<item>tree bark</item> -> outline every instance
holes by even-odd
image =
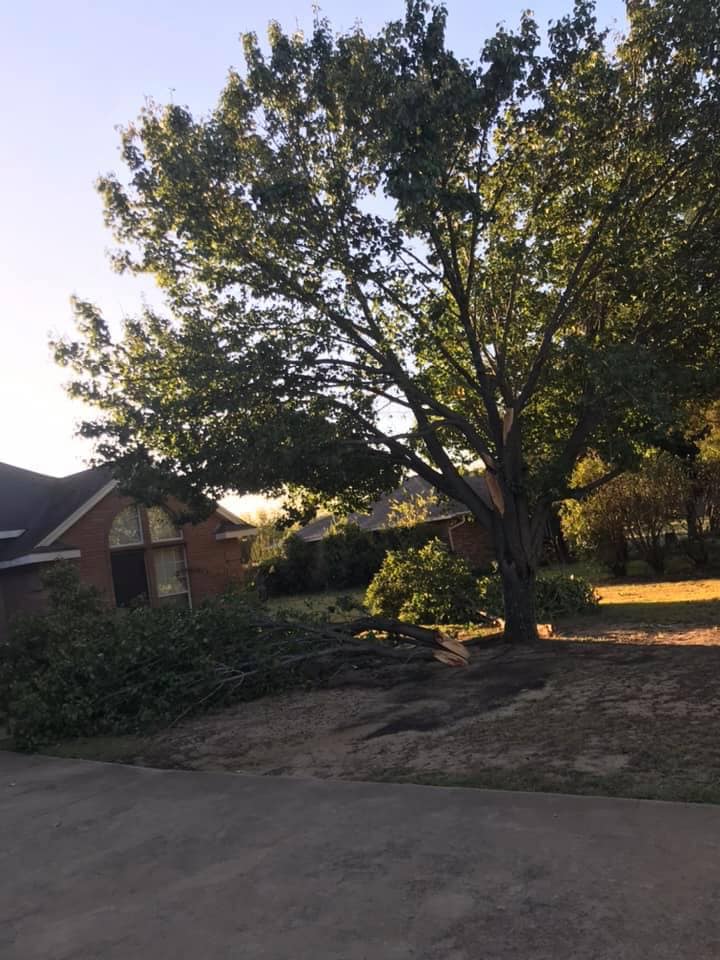
[[[500,567],[505,615],[505,636],[508,641],[515,643],[533,643],[538,641],[537,621],[535,603],[535,570],[528,565],[521,570],[513,561],[500,563]]]
[[[699,515],[698,504],[703,491],[694,485],[686,505],[687,541],[687,551],[691,559],[699,566],[705,565],[708,559],[707,548],[703,535],[701,519]]]
[[[569,549],[565,539],[557,505],[550,510],[548,518],[548,526],[551,542],[558,562],[562,564],[569,564],[571,559]]]
[[[614,577],[625,577],[627,574],[627,565],[629,557],[629,552],[627,540],[624,536],[616,536],[604,538],[598,545],[597,554],[600,560],[610,571]]]

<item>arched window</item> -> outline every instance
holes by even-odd
[[[109,544],[111,548],[138,545],[143,543],[142,527],[139,509],[137,505],[130,505],[121,510],[113,520],[109,536]]]
[[[169,512],[161,506],[153,506],[147,509],[148,524],[149,528],[151,542],[156,543],[165,541],[182,539],[182,531],[177,525]]]
[[[121,607],[143,604],[188,606],[190,602],[189,580],[183,535],[169,511],[159,506],[144,508],[137,505],[130,505],[120,510],[112,522],[109,537],[113,583],[116,603]]]

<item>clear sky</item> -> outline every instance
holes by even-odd
[[[99,305],[111,320],[135,312],[144,295],[154,298],[151,282],[114,275],[104,255],[113,240],[103,224],[100,201],[92,186],[98,174],[120,169],[117,126],[134,118],[146,98],[181,103],[202,114],[214,104],[229,66],[242,66],[238,33],[251,29],[264,36],[268,20],[275,19],[288,29],[311,26],[313,5],[309,0],[266,0],[262,3],[219,0],[3,0],[0,9],[0,461],[60,476],[83,468],[90,449],[73,433],[83,411],[62,393],[63,371],[54,368],[47,345],[49,333],[72,333],[69,297],[74,293]],[[541,25],[569,10],[571,0],[544,0],[533,5],[515,0],[501,4],[463,0],[449,0],[448,42],[460,55],[475,56],[500,19],[513,27],[523,7],[531,6]],[[360,20],[368,32],[404,12],[402,0],[324,0],[320,9],[340,31]],[[598,17],[601,24],[622,26],[624,6],[619,0],[599,0]]]

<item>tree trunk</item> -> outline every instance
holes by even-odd
[[[691,559],[699,566],[703,566],[708,560],[706,544],[703,535],[701,520],[699,516],[698,505],[700,494],[695,487],[686,503],[687,542],[687,552]]]
[[[551,542],[558,562],[565,565],[570,563],[571,558],[567,543],[565,539],[559,514],[558,507],[553,507],[549,513],[548,522],[548,526]]]
[[[650,541],[644,553],[644,558],[658,576],[665,573],[665,566],[666,552],[659,535],[651,536]]]
[[[535,643],[538,639],[535,605],[535,571],[528,566],[521,570],[513,561],[500,563],[505,616],[505,636],[508,641],[515,643]]]
[[[502,469],[495,473],[488,471],[485,477],[493,510],[492,527],[502,585],[506,640],[515,643],[535,643],[538,639],[535,604],[535,588],[536,572],[547,530],[549,506],[537,506],[532,517],[525,487],[526,469],[522,456],[519,418],[513,418],[509,430],[503,430],[502,442],[497,443],[503,454]]]
[[[627,565],[629,557],[629,553],[627,541],[623,536],[606,537],[599,543],[597,553],[600,560],[610,571],[616,577],[624,577],[627,573]]]

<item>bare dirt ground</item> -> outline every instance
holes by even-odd
[[[380,779],[695,800],[720,801],[720,627],[604,624],[593,622],[524,650],[498,641],[473,642],[470,667],[461,670],[419,663],[368,674],[350,670],[325,689],[277,695],[188,721],[152,738],[90,741],[93,755],[159,766],[321,778]],[[64,755],[90,755],[81,742],[63,746]]]

